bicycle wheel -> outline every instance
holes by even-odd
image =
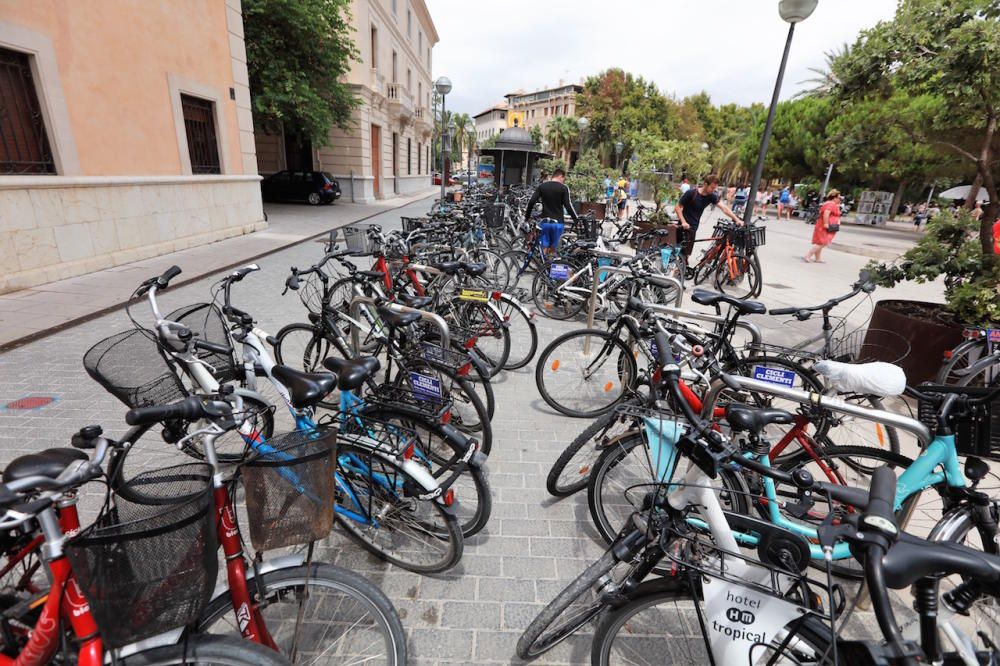
[[[246,640],[215,636],[194,636],[185,637],[179,644],[143,651],[123,658],[118,658],[113,662],[127,666],[170,666],[174,665],[231,666],[278,666],[289,663],[281,654],[269,648]]]
[[[533,659],[553,648],[602,612],[607,607],[600,597],[602,590],[612,581],[623,581],[632,573],[633,567],[627,562],[620,562],[610,549],[589,566],[551,601],[527,627],[517,642],[516,655],[522,659]]]
[[[570,443],[553,464],[547,476],[546,486],[549,493],[557,497],[566,497],[586,488],[593,467],[605,447],[610,443],[626,434],[634,431],[634,426],[630,419],[623,419],[612,411],[601,416],[594,421]]]
[[[707,650],[698,608],[701,603],[701,592],[694,590],[682,579],[660,581],[655,592],[637,595],[626,604],[609,612],[600,619],[592,644],[591,661],[592,666],[619,666],[661,664],[702,664],[713,663]],[[831,637],[829,628],[815,618],[809,618],[797,628],[795,636],[776,663],[819,663],[830,647]],[[764,655],[769,654],[767,645],[764,650],[754,652],[752,663],[765,663]],[[773,641],[780,646],[780,638]]]
[[[508,287],[510,267],[499,252],[484,248],[474,248],[469,251],[470,262],[486,263],[486,271],[478,278],[485,283],[489,289],[503,291]]]
[[[447,311],[441,314],[459,326],[472,332],[476,339],[475,347],[483,359],[487,362],[490,372],[490,377],[496,376],[503,368],[509,358],[511,343],[510,333],[504,323],[502,316],[488,303],[470,302],[454,298],[447,307]]]
[[[284,656],[295,663],[322,664],[360,663],[389,666],[407,664],[406,638],[401,621],[392,603],[378,587],[359,574],[333,565],[315,563],[308,566],[304,564],[262,573],[260,578],[248,580],[247,588],[251,596],[251,605],[259,611],[267,631]],[[241,636],[229,588],[211,600],[198,623],[199,632],[218,635]]]
[[[645,432],[640,431],[617,439],[603,450],[593,468],[587,487],[588,505],[594,525],[605,541],[610,544],[637,508],[635,503],[647,495],[656,491],[657,476],[649,454]],[[728,469],[719,469],[720,486],[719,493],[720,502],[725,510],[743,515],[749,513],[748,493],[746,485],[740,475]],[[671,479],[660,479],[665,482]]]
[[[538,337],[537,328],[532,315],[527,312],[516,299],[507,293],[503,293],[495,303],[503,319],[504,324],[509,333],[510,343],[510,349],[507,361],[502,368],[506,370],[514,370],[522,368],[529,364],[536,354],[538,345]]]
[[[958,385],[968,374],[969,368],[988,353],[988,346],[985,340],[965,340],[951,351],[950,358],[946,358],[935,380],[937,384]]]
[[[362,352],[369,353],[381,344],[381,334],[388,333],[378,316],[375,306],[365,304],[360,307],[358,314],[354,319],[358,322],[358,333],[359,345]],[[369,283],[358,284],[352,277],[346,277],[335,282],[331,287],[328,307],[346,316],[350,316],[351,304],[356,295],[355,286],[359,287],[363,295],[374,298],[378,295]],[[345,339],[351,340],[352,327],[347,320],[339,320],[337,325]]]
[[[568,416],[592,419],[610,410],[629,395],[635,386],[638,376],[635,358],[623,341],[607,331],[596,329],[583,329],[565,334],[555,339],[541,352],[536,366],[535,381],[541,397],[552,408]]]
[[[714,244],[708,249],[704,251],[701,257],[693,270],[693,278],[695,285],[700,285],[711,276],[715,275],[721,254],[718,244]]]
[[[539,267],[539,262],[533,255],[529,256],[528,251],[515,249],[505,252],[501,256],[507,262],[509,269],[507,290],[516,295],[523,293],[523,297],[530,296],[532,280]]]
[[[801,450],[781,463],[782,469],[789,470],[804,467],[818,480],[854,487],[867,488],[870,484],[871,475],[877,467],[888,466],[900,473],[913,464],[913,459],[888,451],[867,447],[841,446],[828,446],[817,450],[814,454]],[[919,493],[911,496],[896,513],[897,518],[915,502],[915,516],[924,524],[912,523],[907,529],[914,528],[919,534],[936,522],[936,518],[927,524],[929,512],[927,507],[921,507],[920,495],[936,495],[936,493]],[[832,570],[835,575],[856,579],[863,577],[863,566],[853,558],[833,561]],[[833,509],[820,493],[813,493],[814,503],[809,516],[818,523]],[[821,562],[813,562],[814,566],[824,570],[825,565]]]
[[[740,254],[735,254],[720,261],[714,276],[714,284],[717,290],[733,297],[743,299],[755,296],[760,285],[760,266],[753,258]]]
[[[833,444],[846,446],[851,445],[877,448],[897,453],[901,452],[898,431],[893,427],[855,417],[849,414],[834,413],[830,412],[825,419],[827,426],[823,433]],[[882,399],[876,396],[862,395],[839,396],[846,401],[868,408],[880,410],[884,409]]]
[[[442,398],[452,401],[451,424],[463,432],[474,436],[480,440],[481,450],[488,455],[492,444],[492,430],[489,412],[483,401],[489,382],[473,382],[464,377],[458,376],[449,369],[426,362],[408,360],[405,367],[400,367],[393,380],[393,384],[412,388],[412,380],[410,375],[414,372],[437,378],[441,382]]]
[[[364,547],[379,558],[416,573],[438,573],[452,568],[462,558],[463,538],[457,517],[433,500],[422,500],[414,495],[422,486],[396,462],[372,453],[369,449],[350,442],[351,435],[344,435],[338,445],[337,478],[338,485],[337,520],[342,527]]]
[[[571,318],[580,312],[587,302],[587,296],[583,294],[590,292],[590,279],[584,276],[573,283],[571,290],[559,288],[567,282],[569,278],[552,278],[551,273],[551,267],[555,264],[562,264],[568,266],[570,277],[578,272],[578,267],[568,260],[560,259],[545,265],[543,269],[537,272],[532,283],[532,297],[536,306],[542,314],[553,319],[562,320]]]

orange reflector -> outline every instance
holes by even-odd
[[[491,294],[493,300],[495,300],[499,301],[502,295],[503,294],[499,291],[495,291]]]
[[[584,466],[579,469],[579,474],[582,476],[589,474],[590,468],[589,464]]]
[[[407,446],[402,455],[404,460],[410,460],[413,458],[415,450],[415,442],[411,442],[409,446]]]
[[[470,361],[459,368],[457,372],[457,376],[465,376],[469,375],[472,367],[472,365]]]
[[[605,384],[604,389],[605,392],[609,392],[611,391],[613,387],[613,383],[609,382]]]
[[[552,366],[551,366],[553,371],[557,371],[558,370],[560,365],[560,361],[557,359],[553,361]]]
[[[443,501],[445,506],[449,507],[453,505],[455,497],[453,489],[448,489],[443,496]]]
[[[885,447],[885,437],[883,428],[881,424],[876,423],[876,431],[880,447]]]
[[[948,350],[944,352],[944,358],[945,360],[949,360],[951,359],[953,355],[953,351],[952,350]]]
[[[465,349],[471,349],[476,345],[478,337],[473,337],[468,340],[463,345]]]
[[[452,418],[452,414],[449,408],[442,415],[440,420],[441,424],[449,424]]]

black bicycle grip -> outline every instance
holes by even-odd
[[[777,316],[795,314],[801,308],[793,307],[786,308],[776,308],[768,310],[768,314],[773,315],[779,315]]]
[[[232,353],[232,348],[227,345],[224,345],[196,339],[193,344],[195,348],[215,353],[227,355]]]
[[[812,487],[813,491],[829,494],[830,498],[836,501],[854,508],[864,510],[869,504],[870,500],[869,492],[857,487],[843,485],[824,482],[815,482]]]
[[[894,471],[889,466],[882,466],[875,470],[870,484],[867,516],[876,516],[890,521],[895,525],[894,509],[897,479]]]
[[[653,334],[656,346],[656,356],[659,367],[663,368],[674,363],[672,348],[669,335],[662,331],[657,331]]]
[[[205,415],[204,407],[200,398],[193,396],[172,404],[135,408],[128,411],[125,418],[127,425],[149,425],[161,422],[175,420],[197,420]]]
[[[157,284],[160,289],[164,289],[168,286],[170,281],[178,275],[182,273],[182,270],[179,266],[175,265],[169,268],[157,278]]]

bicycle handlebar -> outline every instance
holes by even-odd
[[[177,420],[193,421],[203,418],[213,418],[228,417],[232,415],[232,407],[229,403],[222,401],[206,401],[196,396],[191,396],[178,402],[168,405],[161,405],[135,408],[128,411],[124,420],[130,425],[150,425],[161,422]]]

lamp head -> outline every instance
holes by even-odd
[[[779,0],[779,13],[782,19],[790,23],[797,23],[805,20],[811,15],[818,5],[818,0]]]
[[[617,141],[614,145],[615,151],[616,153],[620,153],[624,147],[624,146],[623,142],[619,141]]]
[[[577,121],[578,127],[582,130],[586,130],[589,125],[589,120],[585,117],[580,117]]]
[[[436,91],[441,95],[445,95],[449,94],[452,89],[452,83],[448,77],[442,76],[435,81],[434,86]]]

